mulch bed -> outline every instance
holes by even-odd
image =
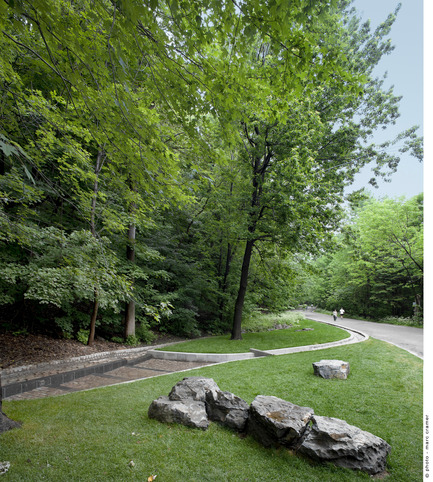
[[[125,345],[111,342],[99,339],[94,341],[92,346],[85,345],[75,340],[57,339],[42,335],[16,335],[8,334],[0,334],[0,369],[4,369],[14,367],[47,362],[75,357],[101,352],[119,350],[132,347]],[[172,342],[184,341],[186,339],[170,335],[160,335],[152,345],[167,343]]]

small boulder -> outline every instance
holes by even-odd
[[[198,377],[186,377],[175,385],[172,389],[169,395],[169,400],[179,400],[192,399],[197,401],[206,402],[206,393],[213,390],[220,391],[219,387],[212,378]]]
[[[155,419],[161,422],[168,423],[176,423],[191,427],[198,428],[205,430],[209,427],[209,421],[207,415],[205,403],[203,402],[190,399],[182,400],[170,400],[169,397],[162,396],[152,402],[148,410],[148,414],[149,418]]]
[[[0,434],[7,431],[15,428],[19,428],[21,425],[20,423],[13,420],[12,420],[5,415],[1,409],[1,399],[0,401]]]
[[[250,414],[248,422],[248,432],[255,438],[265,446],[270,446],[285,445],[291,447],[296,447],[300,442],[309,423],[314,412],[311,408],[298,406],[289,402],[273,396],[264,396],[260,395],[255,398],[250,407]]]
[[[249,414],[249,405],[244,400],[230,392],[217,390],[211,390],[206,393],[206,406],[209,419],[220,423],[231,428],[241,432],[245,429]]]
[[[313,416],[313,423],[299,449],[299,452],[317,460],[330,462],[338,466],[352,469],[356,469],[364,471],[371,475],[377,474],[385,471],[386,459],[391,449],[390,445],[382,439],[368,432],[363,431],[359,428],[351,425],[344,421],[339,419],[321,416]]]
[[[343,361],[339,360],[321,360],[321,361],[313,363],[314,375],[319,376],[326,379],[334,379],[332,378],[341,379],[347,379],[350,371],[350,367],[348,362]]]

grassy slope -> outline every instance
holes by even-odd
[[[218,365],[117,386],[34,401],[4,402],[4,411],[13,418],[23,421],[23,428],[4,433],[0,439],[0,461],[11,461],[11,469],[1,480],[26,481],[108,481],[145,480],[152,474],[158,474],[157,482],[188,480],[193,481],[312,481],[323,482],[371,480],[366,474],[315,463],[295,456],[285,449],[266,449],[250,437],[242,438],[230,431],[213,424],[206,432],[175,425],[166,425],[147,418],[147,410],[152,400],[168,393],[173,385],[185,376],[198,375],[213,377],[222,390],[229,390],[250,402],[259,394],[278,396],[297,404],[314,408],[317,414],[337,417],[383,438],[392,446],[388,469],[391,476],[386,481],[411,482],[422,480],[422,361],[394,346],[371,339],[364,343],[325,350],[283,356],[262,358]],[[335,358],[350,361],[351,373],[348,380],[325,380],[314,376],[311,363],[324,358]],[[127,466],[130,459],[136,463],[134,467]]]
[[[242,340],[230,340],[230,335],[215,336],[207,338],[193,340],[181,343],[164,348],[162,349],[168,351],[204,353],[242,353],[247,352],[252,348],[267,350],[273,349],[318,344],[339,340],[350,337],[348,332],[332,326],[309,320],[301,320],[299,324],[287,329],[254,333],[245,333]],[[303,328],[313,328],[313,331],[298,331]]]

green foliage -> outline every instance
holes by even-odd
[[[305,316],[301,313],[288,311],[278,314],[271,314],[257,313],[249,319],[244,323],[243,328],[246,332],[257,332],[266,331],[270,329],[274,329],[278,325],[282,325],[299,326],[301,321],[305,320]]]
[[[381,320],[380,319],[381,322],[386,323],[398,325],[409,326],[422,327],[423,323],[423,321],[422,316],[415,316],[411,317],[388,317]]]
[[[151,344],[156,338],[156,336],[152,330],[151,331],[150,324],[146,321],[142,320],[136,327],[136,331],[135,335],[139,341],[144,343],[147,344]]]
[[[343,229],[343,235],[337,238],[338,247],[334,253],[319,258],[312,263],[313,274],[305,285],[305,296],[316,304],[331,311],[342,305],[351,314],[379,320],[390,317],[416,318],[418,325],[422,319],[423,293],[423,226],[422,217],[423,208],[422,195],[408,200],[404,199],[394,200],[385,198],[379,201],[370,198],[352,212]]]
[[[88,341],[89,335],[89,330],[86,330],[82,329],[77,332],[76,337],[79,342],[86,345]]]
[[[421,159],[422,145],[414,127],[377,147],[367,141],[375,130],[392,124],[398,115],[398,97],[372,74],[381,57],[393,51],[388,36],[398,9],[373,32],[349,11],[349,2],[268,2],[261,0],[245,3],[153,0],[149,3],[38,0],[31,2],[2,2],[0,20],[0,83],[3,94],[0,100],[0,305],[15,315],[13,329],[29,327],[57,330],[68,336],[89,325],[92,311],[98,330],[108,337],[121,333],[122,311],[127,301],[135,304],[137,319],[166,331],[191,336],[204,332],[225,332],[231,324],[245,247],[250,246],[249,290],[245,296],[245,319],[259,307],[278,312],[294,304],[299,294],[296,285],[302,273],[299,260],[330,246],[330,233],[339,226],[343,188],[369,159],[374,161],[376,177],[395,171],[402,151]],[[394,246],[393,257],[400,257],[399,250],[411,249],[418,264],[420,239],[410,246]],[[360,297],[366,298],[360,267],[355,283]],[[342,285],[335,298],[348,300],[354,292]],[[413,266],[406,265],[414,285],[420,280]],[[138,234],[133,240],[125,234],[132,226]],[[388,154],[392,145],[400,153]]]
[[[135,335],[130,335],[126,337],[125,342],[124,340],[125,345],[132,346],[136,346],[140,345],[141,341],[139,337]]]

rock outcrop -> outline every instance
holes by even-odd
[[[162,396],[152,402],[148,410],[149,417],[167,423],[177,423],[206,430],[212,420],[238,431],[246,431],[265,446],[284,446],[316,460],[333,463],[337,466],[365,471],[372,476],[385,471],[387,457],[391,449],[390,445],[383,439],[339,419],[315,415],[312,408],[299,406],[277,397],[258,395],[249,407],[245,401],[230,392],[221,391],[213,379],[201,377],[188,377],[177,383],[170,392],[169,396]]]
[[[217,390],[209,390],[206,395],[206,405],[208,416],[210,420],[218,422],[223,425],[241,432],[245,430],[247,421],[249,416],[249,405],[244,400],[230,392]]]
[[[162,396],[152,402],[148,410],[148,416],[161,422],[168,423],[176,423],[192,427],[206,430],[209,425],[209,420],[207,416],[206,407],[204,402],[196,401],[191,399],[183,400],[171,400],[166,396]]]
[[[350,367],[348,362],[343,361],[339,360],[321,360],[321,361],[313,363],[314,374],[323,378],[328,379],[334,379],[332,378],[341,379],[347,379],[350,371]]]
[[[343,420],[327,417],[314,415],[312,419],[313,423],[308,432],[299,449],[299,452],[314,459],[329,462],[342,467],[361,470],[373,475],[385,471],[386,459],[391,450],[390,445],[382,439],[357,427],[350,425]]]
[[[212,390],[221,391],[213,379],[202,377],[186,377],[175,385],[172,389],[169,395],[170,400],[182,400],[191,399],[204,402],[206,401],[206,393]]]
[[[314,412],[311,408],[298,406],[289,402],[273,396],[264,396],[260,395],[255,398],[250,407],[250,415],[248,423],[248,432],[255,438],[265,446],[272,446],[283,445],[291,447],[296,447],[302,438]]]

